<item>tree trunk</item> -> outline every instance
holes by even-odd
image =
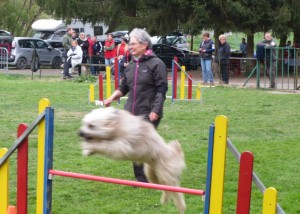
[[[190,50],[193,51],[194,39],[194,35],[191,35],[191,39]]]
[[[254,44],[254,32],[247,34],[247,58],[254,58],[255,48],[256,48],[256,44]],[[251,70],[256,66],[256,60],[246,60],[247,64],[246,71],[247,72]],[[251,68],[250,70],[248,69]]]
[[[214,37],[215,45],[216,49],[219,43],[219,35],[220,35],[223,33],[219,30],[214,30]]]
[[[43,10],[41,7],[40,7],[33,17],[32,16],[31,20],[27,20],[29,23],[26,28],[23,33],[25,36],[29,36],[29,32],[33,31],[32,30],[31,25],[32,27],[33,22],[39,17]]]
[[[299,48],[300,46],[300,28],[294,28],[294,39],[293,43],[294,45],[292,46]]]
[[[20,11],[15,23],[15,25],[12,31],[13,35],[14,34],[16,30],[18,25],[20,24],[19,21],[23,12],[25,9],[27,2],[27,0],[24,0],[22,8]]]
[[[250,58],[254,57],[254,34],[247,34],[247,57],[251,57]]]
[[[279,47],[285,47],[286,45],[287,38],[288,38],[286,34],[284,36],[283,34],[280,38],[280,42]]]

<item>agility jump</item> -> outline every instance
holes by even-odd
[[[193,80],[192,75],[187,73],[185,66],[178,65],[178,58],[174,57],[172,61],[171,96],[168,96],[168,98],[171,98],[172,103],[179,100],[184,101],[202,101],[202,95],[201,84]],[[99,75],[96,84],[89,84],[88,97],[88,104],[95,103],[97,106],[99,103],[103,103],[104,97],[104,91],[106,91],[106,98],[111,96],[112,91],[111,74],[111,68],[107,65],[104,79],[102,75]],[[119,65],[117,58],[115,58],[114,69],[114,89],[116,90],[120,84]],[[180,72],[179,98],[177,98],[178,76],[178,68]],[[95,88],[98,87],[98,99],[95,99],[97,92],[96,94]],[[197,94],[193,96],[193,91]],[[186,81],[187,83],[187,90],[186,87]],[[187,91],[187,98],[186,95],[186,89]],[[105,79],[105,84],[104,82]]]
[[[177,100],[191,100],[202,101],[202,95],[201,84],[195,82],[190,74],[186,73],[186,69],[185,66],[180,66],[178,63],[178,59],[179,58],[175,57],[172,61],[172,93],[171,97],[172,103]],[[180,95],[179,93],[180,97],[179,99],[177,97],[177,93],[178,73],[178,69],[180,69]],[[185,92],[186,76],[188,80],[187,83],[187,88],[188,94],[187,99],[185,97]],[[193,98],[193,84],[195,84],[196,96],[197,97]]]
[[[36,214],[50,214],[52,211],[52,176],[60,176],[106,182],[116,184],[127,185],[162,190],[180,192],[190,194],[199,195],[205,197],[204,214],[215,213],[217,214],[222,213],[225,165],[226,149],[226,144],[231,144],[227,137],[228,121],[226,117],[222,115],[216,117],[215,122],[210,127],[209,135],[208,156],[206,183],[206,190],[200,190],[138,182],[83,174],[63,171],[53,169],[53,149],[54,127],[54,110],[50,106],[50,102],[46,99],[42,99],[39,103],[39,114],[35,121],[28,127],[21,124],[20,126],[17,140],[9,150],[4,148],[0,149],[0,209],[0,213],[6,213],[12,210],[8,200],[9,196],[9,187],[8,183],[9,177],[8,165],[10,156],[18,149],[18,162],[23,163],[22,167],[18,165],[17,188],[17,203],[18,213],[27,213],[27,188],[20,188],[27,185],[27,180],[23,178],[28,174],[28,143],[26,143],[29,135],[38,125],[38,145],[37,188]],[[250,201],[253,170],[253,155],[249,151],[240,155],[240,170],[238,194],[237,207],[237,213],[242,214],[246,214],[250,212]],[[285,213],[277,203],[277,190],[271,187],[267,189],[264,189],[263,214]],[[229,148],[238,153],[232,145]]]

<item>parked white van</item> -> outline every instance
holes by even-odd
[[[99,40],[103,40],[107,38],[106,34],[105,34],[108,29],[108,26],[104,25],[104,23],[98,23],[94,25],[90,23],[84,23],[78,20],[72,20],[71,24],[66,24],[65,21],[61,20],[49,19],[41,19],[36,21],[32,24],[32,28],[34,31],[34,33],[33,37],[45,40],[61,40],[63,36],[66,32],[66,29],[69,27],[74,29],[77,33],[84,32],[91,35],[92,36],[97,36],[98,41]]]

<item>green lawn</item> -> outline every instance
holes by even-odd
[[[266,187],[275,187],[278,191],[278,202],[286,213],[300,213],[299,201],[300,197],[300,180],[299,176],[300,164],[300,133],[299,94],[273,94],[268,90],[246,89],[230,87],[203,88],[203,98],[202,103],[190,101],[179,101],[174,104],[168,99],[165,103],[165,116],[160,125],[158,131],[166,141],[177,139],[181,142],[185,155],[187,166],[182,178],[182,187],[205,189],[208,132],[209,126],[214,120],[217,115],[226,115],[229,119],[229,137],[240,152],[247,151],[252,151],[254,155],[254,167],[255,171]],[[86,157],[81,156],[80,139],[77,133],[83,116],[97,106],[88,104],[88,94],[89,82],[63,81],[56,77],[44,77],[32,81],[29,76],[15,75],[0,75],[0,143],[1,147],[10,147],[16,139],[16,131],[18,124],[24,122],[29,124],[34,121],[38,113],[38,103],[41,98],[48,98],[55,113],[54,148],[54,169],[66,171],[77,172],[124,179],[133,179],[132,167],[130,162],[119,162],[106,159],[98,156]],[[143,213],[147,214],[160,213],[177,213],[172,204],[164,206],[159,204],[160,192],[152,190],[58,177],[54,177],[53,184],[53,213],[65,214],[74,213],[111,213]],[[232,154],[228,150],[226,160],[225,187],[223,213],[234,213],[236,204],[238,164]],[[30,135],[29,162],[29,213],[35,213],[36,181],[36,168],[37,132],[35,131]],[[198,196],[186,195],[187,213],[203,213],[204,203]],[[10,164],[11,171],[10,188],[10,204],[15,204],[16,183],[15,179],[16,161],[13,154]],[[251,213],[262,213],[262,195],[253,184]],[[116,108],[123,108],[123,103],[119,104],[115,103]]]

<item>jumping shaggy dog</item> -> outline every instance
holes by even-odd
[[[124,110],[119,110],[112,107],[96,109],[86,115],[83,119],[79,134],[85,141],[81,145],[83,155],[99,154],[108,158],[118,160],[127,160],[139,163],[144,163],[145,175],[150,182],[165,185],[176,186],[180,186],[180,178],[185,166],[184,155],[179,142],[175,141],[166,144],[163,139],[156,131],[154,127],[151,123],[144,121],[142,117],[135,116]],[[180,213],[183,214],[186,207],[183,193],[163,191],[161,199],[162,204],[167,203],[170,199],[174,200],[175,205]]]

